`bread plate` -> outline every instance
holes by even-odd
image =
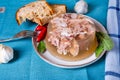
[[[79,68],[87,66],[97,61],[104,55],[105,51],[103,51],[99,57],[96,57],[94,52],[91,56],[90,56],[84,59],[75,61],[68,61],[61,59],[58,58],[54,56],[47,50],[43,53],[41,54],[42,53],[38,52],[37,47],[38,43],[36,42],[34,36],[32,39],[32,43],[37,54],[41,59],[50,64],[57,67],[64,68],[69,68],[67,69],[75,68]],[[102,24],[100,23],[96,20],[90,17],[85,15],[85,17],[86,17],[92,20],[95,24],[97,30],[101,32],[107,33],[107,32]]]

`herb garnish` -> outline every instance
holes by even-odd
[[[40,41],[38,45],[37,50],[41,53],[43,53],[46,49],[46,47],[44,41]]]
[[[106,33],[100,32],[96,32],[97,39],[99,44],[96,50],[95,51],[96,57],[99,57],[101,53],[105,50],[108,51],[112,49],[114,45],[112,40]]]

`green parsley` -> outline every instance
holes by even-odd
[[[46,49],[46,47],[44,41],[40,41],[37,48],[38,52],[43,53]]]
[[[108,51],[112,49],[114,45],[112,40],[106,33],[100,32],[96,32],[97,39],[99,44],[96,50],[95,51],[96,57],[99,57],[101,53],[105,50],[106,51]]]

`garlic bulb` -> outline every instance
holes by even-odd
[[[12,58],[13,60],[13,49],[7,46],[0,44],[0,63],[8,63]]]
[[[81,0],[76,3],[74,8],[75,12],[82,14],[84,14],[88,12],[88,4],[83,0]]]

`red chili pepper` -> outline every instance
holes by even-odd
[[[43,29],[43,26],[38,25],[35,30],[35,31],[39,31]]]
[[[40,31],[45,27],[47,27],[48,24],[43,25],[45,26],[41,26],[39,24],[35,30],[36,31]]]
[[[39,34],[38,35],[36,39],[37,42],[42,41],[40,40],[44,39],[45,35],[46,35],[47,29],[48,28],[44,27],[43,28]]]

